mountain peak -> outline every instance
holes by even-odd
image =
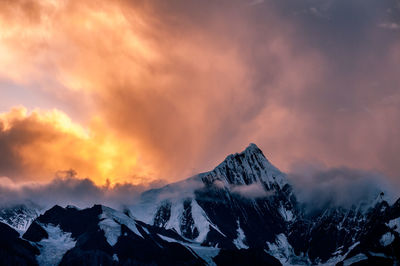
[[[236,157],[249,158],[253,156],[258,156],[262,157],[266,160],[267,160],[264,155],[262,151],[256,144],[252,143],[250,143],[244,150],[238,153],[231,154],[227,156],[223,162],[220,164],[222,164],[226,161]]]
[[[261,183],[269,190],[276,186],[281,187],[287,183],[283,173],[270,163],[265,157],[263,153],[256,144],[250,143],[248,147],[244,151],[227,156],[225,160],[212,171],[203,174],[202,177],[203,182],[207,184],[211,184],[218,180],[222,182],[226,185],[249,185],[255,183]]]
[[[245,151],[252,152],[261,152],[261,148],[260,150],[259,148],[256,144],[252,143],[250,143],[245,150]]]

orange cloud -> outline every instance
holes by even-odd
[[[0,71],[1,75],[21,84],[35,82],[58,94],[70,90],[90,94],[95,106],[92,115],[98,117],[107,124],[106,132],[113,131],[117,136],[138,149],[146,164],[151,164],[151,171],[159,178],[177,179],[211,166],[226,153],[243,148],[248,140],[238,142],[234,140],[248,134],[247,129],[238,130],[235,124],[253,120],[267,102],[266,96],[259,97],[254,91],[257,85],[255,68],[246,56],[248,48],[244,42],[254,34],[248,30],[245,19],[227,4],[227,16],[239,21],[232,23],[232,28],[215,12],[211,13],[206,26],[218,26],[209,31],[199,25],[188,24],[183,14],[163,13],[163,9],[171,8],[162,4],[134,4],[122,1],[88,1],[84,2],[70,1],[61,2],[41,1],[37,6],[32,20],[25,21],[25,2],[14,4],[16,8],[3,16],[2,23],[4,30],[2,51],[8,63]],[[262,44],[254,43],[250,49],[257,49],[261,56],[276,61],[277,65],[265,69],[267,75],[273,75],[287,67],[292,56],[286,37],[276,30],[270,29],[262,39],[269,41]],[[289,69],[281,73],[285,79],[270,83],[268,87],[294,86],[295,91],[302,74]],[[238,42],[233,42],[221,34],[226,26],[228,31],[235,29]],[[100,159],[97,168],[113,168],[113,164]],[[105,154],[117,154],[122,152],[111,146]],[[78,152],[84,162],[88,160],[87,150]],[[221,142],[235,147],[220,150]],[[64,168],[63,160],[57,158],[60,162],[55,165]],[[189,12],[195,12],[195,6],[188,6]],[[300,66],[307,72],[307,62]],[[47,152],[51,154],[50,147],[46,147]],[[37,163],[32,157],[31,165]],[[103,147],[108,146],[100,139]],[[70,104],[80,104],[78,100]]]
[[[54,176],[57,171],[62,170],[73,169],[78,172],[80,176],[88,176],[98,184],[102,184],[108,179],[114,183],[123,182],[130,177],[132,183],[151,181],[151,178],[143,179],[149,175],[148,169],[143,169],[137,153],[131,143],[127,143],[106,131],[100,121],[94,121],[89,128],[84,128],[77,124],[73,123],[67,115],[57,110],[47,111],[35,110],[29,114],[24,107],[17,107],[6,113],[0,114],[0,151],[3,159],[0,165],[0,173],[16,180],[27,180],[45,181]]]

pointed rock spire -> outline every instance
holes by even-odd
[[[229,155],[225,160],[212,171],[203,174],[202,177],[203,182],[207,184],[211,184],[218,180],[224,183],[224,185],[249,185],[258,182],[263,183],[268,190],[273,188],[275,184],[282,188],[287,183],[284,174],[280,171],[267,160],[261,150],[255,144],[251,143],[243,152]]]

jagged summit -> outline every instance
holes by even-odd
[[[250,143],[242,153],[247,153],[245,152],[252,153],[262,153],[261,149],[255,144],[254,143]]]
[[[265,157],[262,151],[256,144],[252,143],[250,143],[242,152],[231,154],[227,156],[225,160],[226,160],[231,157],[238,156],[236,155],[249,156],[259,154],[260,154]]]
[[[211,184],[217,181],[224,183],[224,185],[249,185],[255,183],[262,183],[267,190],[273,189],[276,185],[281,188],[288,183],[283,173],[269,162],[264,155],[262,151],[258,148],[256,144],[251,143],[243,152],[232,154],[226,157],[226,159],[213,170],[202,175],[201,177],[204,183]]]

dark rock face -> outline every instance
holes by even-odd
[[[59,265],[112,265],[114,264],[112,256],[112,247],[108,244],[104,235],[100,230],[96,231],[92,230],[90,232],[84,233],[78,237],[75,247],[68,251],[63,257]]]
[[[334,253],[340,250],[342,254],[346,254],[342,259],[348,259],[359,254],[366,255],[368,263],[375,261],[390,261],[392,265],[395,261],[399,261],[400,248],[399,241],[399,233],[389,226],[390,221],[394,218],[400,218],[389,215],[396,212],[396,205],[390,206],[386,201],[382,200],[377,202],[367,210],[363,212],[354,208],[348,210],[339,208],[335,209],[326,210],[323,215],[316,217],[308,217],[293,224],[293,232],[289,241],[293,243],[293,247],[297,248],[296,252],[307,252],[311,261],[318,263],[325,262],[332,257]],[[385,234],[390,234],[391,237],[387,243],[383,243],[382,239]],[[297,244],[302,240],[305,241],[302,245]]]
[[[180,229],[182,233],[182,237],[183,236],[190,239],[194,239],[199,236],[199,232],[197,228],[195,226],[193,217],[191,213],[191,208],[192,210],[191,203],[192,205],[190,198],[189,200],[185,200],[183,203],[183,211],[181,221]]]
[[[286,228],[285,222],[278,211],[274,206],[274,200],[266,199],[257,199],[251,200],[236,194],[228,194],[220,190],[212,190],[206,189],[204,190],[196,191],[196,200],[198,203],[207,214],[208,218],[224,233],[225,237],[229,239],[229,244],[227,248],[232,247],[232,241],[237,238],[238,224],[240,224],[241,229],[245,232],[247,245],[251,247],[263,247],[266,241],[273,241],[276,234],[285,232]],[[215,246],[218,243],[213,240]],[[219,246],[225,246],[221,242]],[[212,242],[210,238],[208,241]]]
[[[160,207],[158,209],[156,215],[155,213],[154,221],[154,225],[161,227],[165,227],[171,216],[171,203],[167,201],[164,201]]]
[[[57,205],[47,211],[42,215],[40,215],[36,221],[40,223],[47,224],[59,225],[61,229],[65,232],[71,232],[74,239],[83,234],[97,229],[95,225],[97,225],[99,221],[99,216],[102,212],[102,205],[95,205],[91,208],[80,210],[71,207],[67,208],[63,208]]]
[[[241,265],[269,265],[273,266],[278,265],[282,264],[275,258],[267,254],[264,250],[260,249],[249,249],[245,250],[241,249],[242,250],[222,250],[214,259],[215,263],[222,266]]]
[[[39,254],[39,250],[28,242],[24,240],[19,237],[19,233],[6,224],[0,222],[0,265],[37,265],[36,261],[35,256]]]
[[[47,238],[49,237],[47,231],[42,228],[38,223],[37,221],[34,221],[25,233],[24,232],[23,238],[30,241],[34,242],[38,242],[45,238]]]

